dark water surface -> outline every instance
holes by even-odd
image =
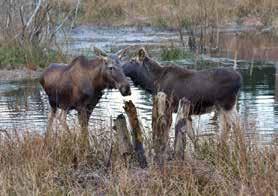
[[[277,60],[271,57],[272,63],[254,64],[250,63],[247,57],[246,61],[238,66],[243,78],[243,86],[240,93],[237,107],[244,125],[249,133],[258,133],[262,141],[269,141],[277,137],[278,131],[278,67],[272,62]],[[0,129],[36,130],[34,131],[44,132],[46,128],[49,109],[47,97],[37,81],[23,80],[25,81],[0,81]],[[89,48],[94,45],[108,50],[116,46],[121,47],[127,45],[137,44],[152,45],[154,48],[167,43],[177,41],[178,38],[174,32],[162,32],[154,31],[150,29],[138,30],[132,28],[128,29],[98,29],[86,27],[82,27],[79,29],[74,30],[67,46],[71,48],[70,52],[75,53],[84,53],[84,48]],[[143,124],[147,128],[151,128],[151,121],[152,97],[139,88],[132,86],[132,96],[125,98],[122,97],[117,90],[107,91],[95,109],[90,120],[90,128],[109,125],[111,117],[115,117],[119,114],[123,112],[123,100],[126,99],[132,99],[136,106]],[[194,125],[199,131],[212,133],[216,128],[216,122],[211,120],[212,114],[208,114],[200,117],[194,117]],[[218,61],[229,62],[229,56],[223,56],[220,58],[207,58],[216,63],[210,63],[210,67],[217,67],[224,65]],[[68,122],[72,127],[77,124],[76,112],[72,111],[69,116]],[[196,68],[185,59],[178,62],[189,68]],[[226,66],[233,66],[228,63]],[[204,69],[204,66],[197,68]]]

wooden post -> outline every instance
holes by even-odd
[[[187,99],[183,98],[179,101],[179,103],[175,125],[175,133],[174,148],[174,152],[175,158],[180,160],[184,160],[184,155],[186,144],[186,138],[187,128],[188,115],[190,111],[190,103]]]
[[[154,160],[156,162],[161,165],[163,164],[165,159],[166,159],[166,152],[168,144],[169,132],[171,126],[172,120],[172,115],[171,100],[167,97],[165,93],[161,92],[159,92],[153,99],[152,121],[153,141],[153,146],[155,155]]]
[[[129,156],[133,155],[132,154],[132,146],[128,129],[127,130],[126,120],[123,114],[120,114],[115,121],[115,125],[117,133],[116,135],[117,141],[117,149],[121,159],[125,162],[126,166],[127,166]]]
[[[143,133],[139,122],[137,113],[136,108],[132,101],[126,101],[125,104],[124,108],[129,120],[130,125],[132,130],[131,133],[132,133],[132,137],[133,145],[137,161],[138,161],[141,168],[146,168],[147,166],[147,162],[145,154],[145,152],[143,144]]]

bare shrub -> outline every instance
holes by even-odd
[[[38,44],[42,42],[47,42],[52,43],[53,40],[58,32],[71,20],[74,15],[74,12],[77,7],[69,7],[72,6],[68,4],[64,4],[64,1],[42,0],[29,0],[25,1],[15,0],[14,1],[4,0],[1,5],[1,12],[0,19],[1,33],[3,38],[8,41],[13,41],[15,40],[22,45],[27,42],[33,44]]]
[[[8,58],[17,59],[20,53],[20,58],[25,60],[19,60],[20,64],[27,64],[30,68],[34,68],[38,65],[43,65],[48,63],[47,59],[52,59],[58,55],[49,48],[53,48],[57,42],[57,35],[65,29],[68,29],[73,26],[80,6],[80,1],[76,2],[73,7],[73,2],[67,2],[60,0],[28,0],[24,1],[18,0],[4,0],[0,2],[0,46],[2,47],[3,55],[10,54],[7,58],[1,59],[0,64],[12,64],[17,62],[17,60],[12,61]],[[16,52],[10,52],[11,49]]]

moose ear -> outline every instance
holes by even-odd
[[[132,46],[129,46],[125,48],[116,53],[116,55],[117,55],[119,59],[121,59],[125,56],[127,52],[131,47]]]
[[[143,61],[146,56],[148,56],[146,51],[145,48],[141,48],[140,50],[139,48],[138,55],[139,61]]]
[[[108,55],[102,50],[96,47],[93,47],[94,53],[98,56],[107,57]]]

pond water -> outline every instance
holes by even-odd
[[[278,59],[272,58],[270,64],[268,61],[260,64],[250,63],[249,56],[245,56],[240,63],[238,68],[243,77],[243,86],[240,92],[237,107],[244,125],[249,133],[257,133],[261,136],[260,140],[269,142],[278,135],[278,68],[274,62]],[[33,131],[44,132],[47,125],[47,117],[49,110],[48,100],[43,90],[40,86],[37,80],[25,80],[21,81],[1,81],[0,86],[0,129],[35,130]],[[104,49],[109,50],[116,47],[120,48],[127,45],[140,44],[151,46],[150,53],[154,54],[154,58],[160,46],[164,44],[174,43],[178,43],[178,37],[174,32],[168,31],[159,31],[148,28],[144,29],[128,28],[119,28],[115,29],[111,28],[81,27],[72,31],[68,42],[65,48],[68,52],[75,54],[86,52],[91,46],[95,45]],[[124,99],[132,99],[138,110],[143,125],[147,128],[151,128],[151,121],[152,99],[151,95],[136,87],[132,86],[132,95],[126,98],[122,97],[117,90],[107,91],[95,109],[90,120],[90,128],[109,125],[111,117],[114,118],[119,114],[123,112],[123,103]],[[203,133],[211,133],[216,129],[217,123],[211,119],[212,114],[207,114],[200,117],[194,117],[194,126]],[[230,66],[232,66],[232,62],[229,57],[222,55],[220,59],[217,53],[213,58],[206,56],[209,61],[209,67]],[[174,63],[177,63],[188,68],[192,68],[203,69],[208,67],[203,65],[199,67],[194,66],[190,61],[184,59]],[[77,125],[76,112],[72,111],[67,119],[71,127]]]

